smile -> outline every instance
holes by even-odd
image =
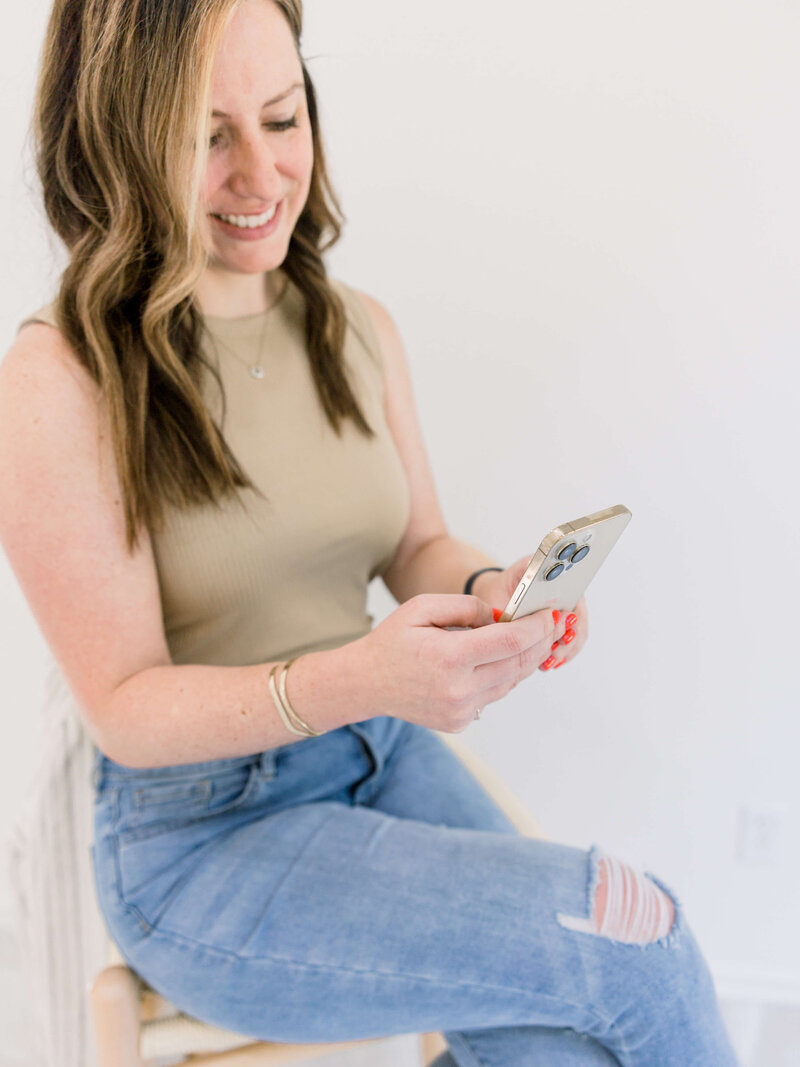
[[[242,229],[253,229],[262,226],[271,221],[274,216],[277,209],[277,203],[261,215],[235,215],[215,214],[215,217],[220,219],[230,224]]]

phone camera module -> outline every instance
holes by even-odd
[[[590,550],[590,546],[584,545],[577,550],[571,558],[571,563],[577,563],[584,559],[588,554]]]
[[[557,559],[562,562],[570,558],[571,555],[577,546],[575,542],[571,542],[561,549],[557,555]]]
[[[557,563],[545,573],[545,581],[551,581],[557,578],[563,572],[565,568],[563,563]]]

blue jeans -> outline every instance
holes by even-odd
[[[728,1067],[736,1062],[720,1016],[711,978],[679,903],[669,935],[649,944],[631,944],[561,925],[559,914],[587,918],[599,853],[521,837],[442,740],[429,730],[395,718],[379,717],[252,756],[153,769],[129,769],[98,753],[94,778],[96,802],[93,859],[100,905],[111,934],[131,967],[180,1009],[203,1021],[259,1039],[286,1042],[323,1042],[431,1031],[444,1032],[450,1051],[437,1060],[438,1067],[558,1067],[620,1064],[635,1067]]]

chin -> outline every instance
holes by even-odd
[[[284,263],[288,253],[288,243],[279,250],[259,250],[255,248],[251,251],[246,249],[236,253],[227,252],[223,254],[218,249],[214,249],[211,261],[212,265],[220,269],[227,270],[237,273],[264,273],[277,269]]]

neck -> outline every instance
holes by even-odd
[[[287,282],[279,269],[248,275],[216,272],[209,266],[201,277],[195,289],[195,301],[203,315],[224,318],[234,318],[262,313],[274,305],[281,295]]]

